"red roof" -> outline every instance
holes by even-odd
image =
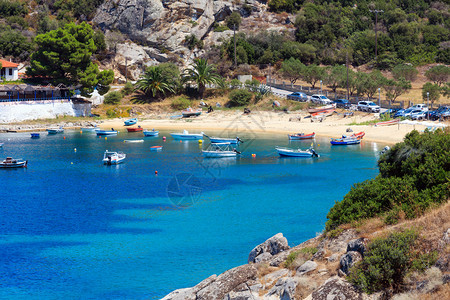
[[[12,62],[0,59],[0,62],[2,66],[2,68],[17,68],[18,66],[18,64],[12,63]]]

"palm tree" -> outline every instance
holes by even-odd
[[[206,59],[200,59],[195,60],[193,64],[188,68],[184,70],[183,79],[186,82],[194,82],[197,84],[199,96],[202,98],[207,84],[217,84],[222,81],[221,77],[217,73],[216,69],[213,65],[209,65]]]
[[[161,71],[161,69],[157,66],[153,66],[146,69],[146,70],[139,80],[138,80],[136,84],[136,88],[142,91],[147,94],[151,94],[154,98],[162,94],[164,95],[168,92],[174,93],[174,83],[172,79],[164,76]]]

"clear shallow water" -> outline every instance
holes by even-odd
[[[158,299],[174,289],[192,286],[207,277],[245,263],[252,248],[278,232],[283,232],[292,246],[311,238],[323,229],[329,208],[346,194],[353,183],[374,177],[378,172],[376,165],[379,150],[385,146],[364,141],[361,145],[331,147],[327,138],[315,138],[316,149],[321,155],[320,159],[279,158],[274,149],[276,145],[308,147],[312,141],[297,141],[289,143],[285,135],[260,134],[257,140],[251,133],[239,135],[248,141],[242,145],[243,157],[239,159],[202,159],[197,141],[174,142],[167,131],[160,134],[168,137],[166,143],[160,138],[144,138],[146,142],[137,144],[124,143],[123,139],[142,138],[138,133],[131,134],[121,133],[117,136],[99,139],[93,134],[74,131],[55,135],[41,134],[41,139],[31,139],[29,133],[0,134],[0,142],[6,143],[0,150],[0,159],[9,156],[30,160],[28,169],[0,170],[0,298],[51,299]],[[105,149],[127,152],[126,163],[116,166],[102,166],[101,161]],[[150,152],[149,146],[163,145],[163,152]]]

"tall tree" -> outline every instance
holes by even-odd
[[[325,78],[325,69],[317,65],[313,64],[314,65],[309,65],[304,68],[303,79],[307,82],[311,84],[314,90],[316,83]]]
[[[136,88],[142,91],[148,95],[150,95],[154,98],[161,97],[159,96],[164,95],[168,92],[175,92],[174,87],[174,83],[173,79],[163,73],[163,69],[158,66],[152,66],[148,67],[136,84]]]
[[[183,78],[185,82],[192,82],[196,84],[198,89],[198,93],[200,97],[203,97],[205,89],[207,84],[218,84],[222,79],[217,73],[215,66],[208,64],[207,60],[199,58],[195,60],[191,66],[184,70],[183,74]]]
[[[436,101],[438,101],[440,97],[441,89],[437,84],[433,84],[429,82],[428,82],[424,84],[422,88],[422,97],[425,103],[428,99],[431,103],[432,106]],[[427,94],[428,92],[428,96]]]
[[[283,61],[280,71],[281,71],[282,75],[290,80],[291,84],[295,84],[296,81],[301,78],[303,72],[305,68],[305,65],[299,60],[292,57],[290,59]]]
[[[344,81],[346,84],[346,67],[341,65],[337,65],[332,67],[327,68],[325,78],[325,84],[327,84],[335,93],[337,88],[344,85]]]
[[[440,86],[447,82],[450,75],[450,67],[448,67],[444,65],[437,65],[426,71],[425,76],[431,81],[432,81]]]
[[[418,72],[416,68],[411,65],[404,64],[400,64],[400,65],[395,66],[392,71],[392,74],[395,79],[398,80],[402,77],[407,80],[412,81],[416,79]]]
[[[410,89],[411,89],[411,83],[403,78],[399,78],[401,79],[397,81],[393,80],[386,80],[384,86],[388,100],[395,101],[398,97],[406,92]]]
[[[82,84],[87,90],[91,90],[99,83],[100,78],[103,84],[110,84],[113,79],[110,71],[99,71],[98,66],[91,61],[91,56],[96,50],[95,42],[93,38],[94,32],[91,26],[84,22],[78,25],[71,23],[66,24],[64,27],[36,36],[35,41],[39,49],[31,55],[30,66],[27,70],[27,73],[32,76],[39,76],[50,77],[53,82],[67,82],[73,84]]]

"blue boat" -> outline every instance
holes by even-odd
[[[202,139],[203,135],[204,135],[203,132],[202,132],[198,134],[189,133],[187,130],[185,130],[181,133],[170,133],[173,138],[177,140],[198,140]]]
[[[136,124],[138,122],[137,118],[134,118],[124,121],[125,126],[128,126]]]
[[[40,133],[31,133],[31,138],[40,138]]]
[[[330,142],[333,145],[348,145],[359,144],[361,143],[361,139],[355,138],[337,138],[339,139],[332,138]]]
[[[205,135],[203,135],[209,139],[211,143],[225,143],[234,144],[243,143],[243,142],[239,137],[233,138],[228,138],[212,137]]]
[[[111,130],[96,130],[97,137],[98,136],[112,135],[116,135],[118,132],[119,131]]]
[[[149,130],[144,130],[143,132],[144,136],[146,136],[155,137],[159,135],[159,131],[155,131],[153,128],[150,132]]]

